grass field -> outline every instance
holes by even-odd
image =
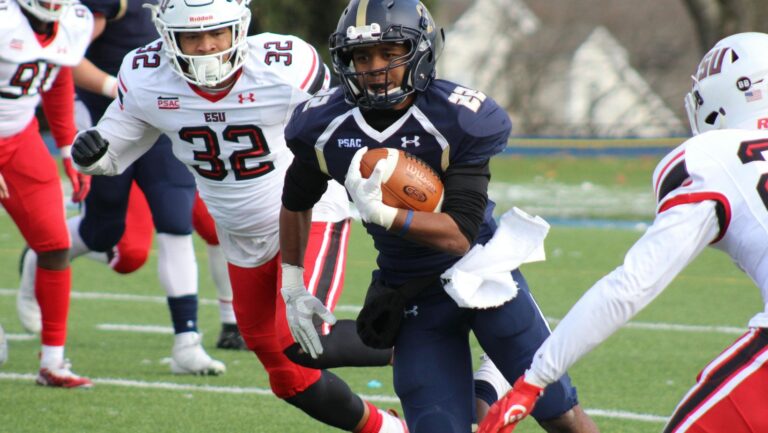
[[[67,391],[34,386],[39,341],[24,334],[15,313],[15,290],[18,284],[17,261],[23,242],[7,215],[0,212],[0,321],[11,336],[9,362],[0,369],[0,432],[331,432],[269,394],[267,379],[253,354],[213,349],[219,324],[214,289],[208,277],[202,243],[198,242],[201,290],[200,324],[209,353],[227,363],[228,373],[219,377],[187,377],[171,375],[167,361],[173,339],[163,294],[156,277],[154,253],[146,267],[131,276],[116,276],[104,266],[83,258],[75,262],[67,356],[72,360],[75,371],[93,378],[96,386],[91,391]],[[704,364],[736,338],[761,302],[753,284],[720,253],[706,250],[646,311],[570,370],[583,404],[604,432],[656,433]],[[648,196],[653,160],[530,158],[508,158],[493,164],[495,194],[515,196],[509,189],[542,191],[516,200],[515,204],[527,210],[542,203],[543,208],[563,211],[532,212],[548,217],[650,219],[652,208],[616,212],[618,195],[633,201]],[[543,311],[555,323],[592,283],[619,264],[625,251],[642,233],[636,230],[559,226],[554,226],[545,244],[549,260],[522,268]],[[352,319],[361,301],[373,263],[372,248],[360,225],[355,225],[350,246],[347,285],[336,315]],[[355,391],[365,395],[381,406],[397,408],[389,368],[337,370]],[[570,187],[584,194],[582,199],[555,197],[547,191]],[[162,332],[120,331],[122,325],[149,325]],[[529,419],[516,431],[529,432],[542,431]],[[590,210],[579,206],[587,199],[595,199]]]

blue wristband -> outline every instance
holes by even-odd
[[[406,235],[409,230],[411,223],[413,218],[414,212],[413,210],[408,210],[404,225],[402,227],[398,233],[399,236],[403,236]]]

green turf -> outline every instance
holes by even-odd
[[[205,345],[211,354],[227,363],[228,372],[220,377],[184,377],[171,375],[165,359],[170,356],[172,335],[102,331],[95,326],[105,323],[170,326],[164,303],[79,299],[72,300],[67,354],[77,372],[97,379],[97,386],[91,391],[68,391],[35,387],[31,378],[13,378],[11,374],[35,374],[37,367],[38,340],[10,341],[10,361],[0,369],[0,432],[242,432],[332,432],[272,396],[119,386],[98,380],[120,379],[142,383],[164,383],[222,387],[226,390],[268,388],[267,377],[252,354],[213,349],[218,327],[218,309],[212,305],[201,305],[200,325],[205,334]],[[719,333],[623,329],[570,370],[584,408],[668,416],[704,364],[738,336]],[[621,263],[625,251],[641,235],[639,231],[553,227],[546,243],[548,261],[524,266],[523,270],[544,313],[559,319],[592,283]],[[721,253],[707,250],[650,306],[635,321],[744,327],[761,299],[750,281]],[[535,158],[528,160],[510,159],[494,164],[494,177],[510,176],[505,180],[525,183],[523,172],[535,173],[551,166],[559,179],[569,184],[587,181],[603,186],[615,181],[617,172],[628,170],[627,186],[638,186],[649,179],[654,162],[615,160],[572,160]],[[164,296],[156,277],[155,251],[144,269],[130,276],[116,276],[107,268],[84,258],[75,262],[73,269],[75,292],[104,292]],[[373,265],[372,245],[360,226],[355,224],[350,245],[347,284],[340,305],[360,305]],[[0,287],[7,290],[18,286],[17,261],[23,242],[6,214],[0,213]],[[390,368],[353,368],[336,371],[360,394],[394,396]],[[662,423],[599,417],[594,417],[603,432],[647,433],[660,431]],[[0,321],[9,333],[16,335],[23,333],[15,313],[15,296],[0,292]],[[215,300],[215,291],[208,276],[203,244],[197,239],[202,299]],[[516,430],[522,432],[542,431],[529,419]],[[380,389],[367,386],[373,379],[381,383]],[[353,318],[355,313],[343,312],[341,318]],[[384,407],[400,408],[395,404],[382,403]]]

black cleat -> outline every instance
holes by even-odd
[[[217,342],[216,347],[220,349],[233,350],[249,350],[241,336],[236,324],[222,324],[222,328]]]

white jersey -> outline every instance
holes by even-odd
[[[119,96],[110,106],[96,127],[100,133],[110,144],[107,154],[93,166],[81,168],[84,172],[94,174],[116,174],[121,172],[152,145],[158,134],[164,133],[171,139],[174,155],[188,167],[195,177],[200,196],[206,204],[219,229],[237,236],[260,237],[277,234],[284,175],[293,158],[285,142],[283,130],[295,106],[311,97],[310,90],[327,87],[330,77],[326,67],[313,47],[296,37],[269,33],[248,37],[249,51],[240,75],[229,90],[216,94],[207,93],[189,84],[174,71],[161,50],[162,41],[158,40],[126,55],[119,73]],[[326,218],[335,221],[349,216],[347,199],[342,186],[335,184],[336,205],[330,208],[341,216]]]
[[[724,251],[755,283],[761,291],[764,304],[761,311],[749,322],[751,327],[768,327],[768,161],[768,134],[764,131],[720,130],[705,133],[690,139],[668,154],[658,165],[653,176],[654,190],[658,204],[654,223],[627,253],[624,264],[596,283],[574,306],[537,352],[530,370],[526,374],[526,381],[542,386],[553,382],[563,375],[569,366],[606,339],[661,293],[680,271],[708,245]]]
[[[43,45],[38,40],[21,8],[15,0],[0,0],[0,137],[6,137],[16,134],[25,128],[33,118],[36,107],[40,100],[40,94],[50,89],[57,76],[61,66],[76,66],[82,59],[91,37],[93,29],[93,18],[90,11],[84,6],[79,4],[69,7],[54,26],[55,35]]]

